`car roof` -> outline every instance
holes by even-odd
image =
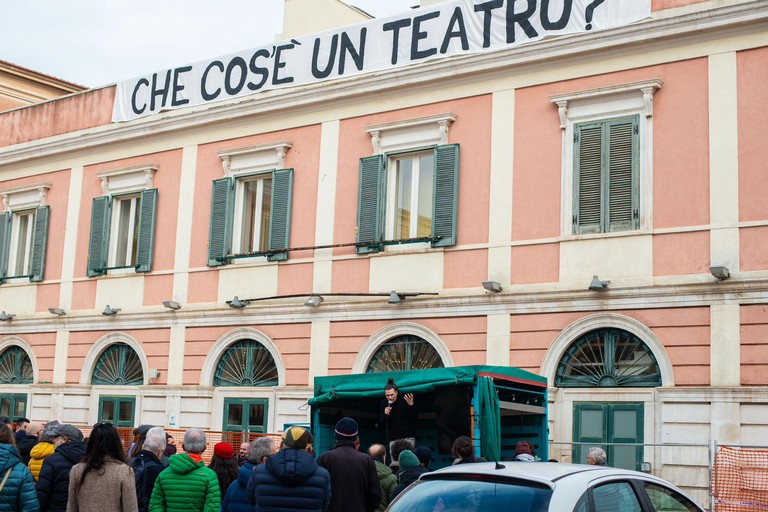
[[[558,481],[565,479],[571,480],[576,479],[589,482],[606,477],[627,477],[653,480],[668,486],[671,484],[646,473],[603,466],[564,463],[503,461],[497,464],[493,462],[483,463],[459,464],[440,469],[433,472],[422,475],[422,479],[429,480],[461,475],[476,476],[484,475],[493,478],[517,478],[537,482],[554,489]]]

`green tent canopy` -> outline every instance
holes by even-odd
[[[321,405],[337,399],[360,397],[372,397],[379,398],[383,396],[383,389],[389,378],[393,379],[401,393],[422,393],[432,391],[436,387],[460,384],[473,385],[480,375],[544,388],[548,385],[545,377],[513,367],[475,365],[471,366],[451,367],[416,370],[316,377],[314,387],[314,397],[309,399],[310,406]]]

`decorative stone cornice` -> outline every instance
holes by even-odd
[[[26,209],[46,205],[47,192],[51,187],[51,183],[40,183],[42,184],[27,185],[4,190],[0,191],[0,196],[2,199],[3,208],[5,211]]]

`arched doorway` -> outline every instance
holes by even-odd
[[[96,361],[91,377],[91,383],[95,386],[140,386],[144,384],[144,372],[141,359],[136,351],[126,343],[119,342],[108,345],[101,353]],[[136,408],[136,395],[125,395],[116,390],[114,394],[110,393],[99,395],[99,408],[98,417],[100,422],[110,422],[119,427],[130,427],[134,426]]]
[[[217,362],[213,377],[213,385],[217,387],[273,387],[279,384],[278,368],[274,358],[268,348],[258,341],[251,339],[240,339],[227,347],[220,356]],[[262,433],[267,431],[268,421],[268,399],[262,398],[224,398],[223,430],[229,432]]]
[[[15,345],[11,345],[0,353],[0,384],[7,385],[32,384],[34,380],[34,371],[30,357],[22,347]],[[0,414],[12,418],[26,416],[27,393],[13,393],[11,388],[6,388],[0,394]]]
[[[662,375],[658,362],[647,344],[636,335],[623,329],[610,327],[591,330],[581,335],[568,346],[558,362],[554,380],[555,385],[562,388],[644,388],[662,386]],[[606,450],[609,465],[638,470],[643,459],[644,421],[644,402],[620,401],[575,401],[573,405],[573,462],[584,462],[589,446],[599,446]]]

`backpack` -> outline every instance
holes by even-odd
[[[139,512],[147,512],[149,508],[149,505],[153,489],[148,485],[149,481],[148,468],[156,464],[147,465],[143,458],[138,456],[134,458],[132,466],[134,471],[138,508]]]

